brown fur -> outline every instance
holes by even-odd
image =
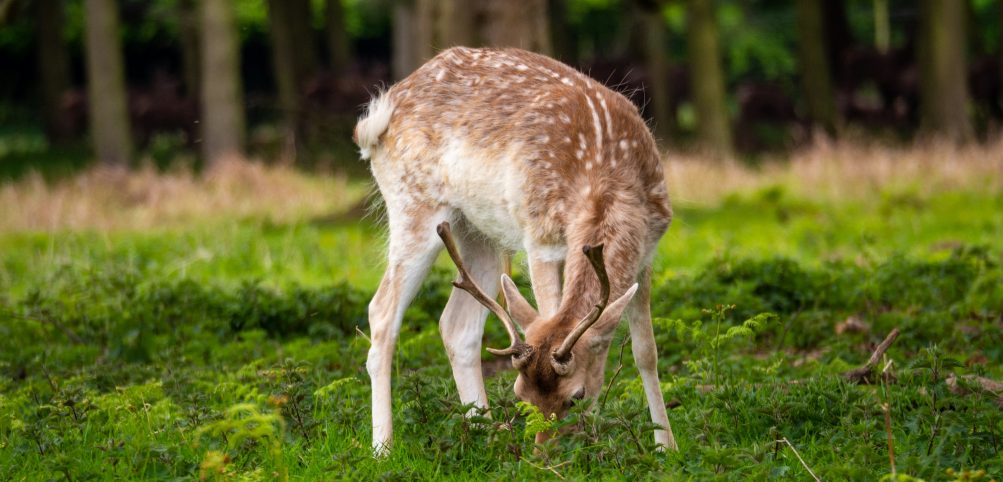
[[[563,415],[575,398],[596,398],[601,386],[610,339],[644,269],[671,220],[672,215],[657,147],[637,109],[628,99],[558,61],[518,49],[471,49],[462,47],[445,50],[370,104],[370,114],[360,121],[356,134],[365,156],[372,152],[374,173],[390,209],[399,210],[414,233],[402,239],[418,247],[422,231],[441,222],[422,212],[426,207],[467,227],[468,235],[483,235],[504,250],[525,249],[542,269],[557,269],[556,258],[565,262],[559,307],[553,315],[539,316],[513,288],[504,290],[517,322],[524,329],[531,354],[513,361],[520,371],[515,388],[518,397],[536,404],[545,414]],[[603,244],[612,301],[599,319],[574,345],[568,369],[555,370],[553,352],[600,300],[599,280],[581,248]],[[648,371],[646,381],[657,385],[657,374]],[[551,283],[558,277],[540,276]]]

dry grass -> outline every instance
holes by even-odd
[[[268,219],[278,223],[338,214],[346,211],[364,197],[367,186],[350,184],[345,177],[308,175],[287,167],[271,167],[244,161],[229,161],[200,176],[188,172],[158,173],[149,168],[131,172],[99,167],[50,186],[36,174],[18,182],[0,186],[0,232],[24,231],[99,230],[134,230],[179,227],[197,223],[215,222],[252,217]]]
[[[698,156],[672,153],[667,154],[666,173],[671,197],[678,203],[698,205],[714,205],[730,193],[749,191],[782,184],[794,195],[822,201],[865,198],[884,191],[906,189],[922,194],[956,190],[1003,191],[1003,142],[985,145],[957,146],[946,144],[928,144],[900,148],[852,143],[820,143],[813,147],[794,153],[789,160],[772,160],[755,169],[734,162],[710,163]]]
[[[345,212],[363,199],[370,186],[363,182],[350,182],[342,177],[309,175],[287,167],[270,167],[257,163],[231,161],[200,177],[187,172],[159,174],[151,169],[129,172],[97,168],[50,186],[38,176],[0,186],[0,231],[139,230],[256,217],[282,223],[317,217],[331,217]],[[957,189],[1003,191],[1003,143],[957,147],[940,143],[899,149],[855,143],[821,144],[793,154],[790,159],[769,161],[755,169],[733,162],[711,162],[697,155],[669,153],[666,171],[670,192],[676,204],[713,206],[730,193],[750,191],[783,184],[793,195],[824,201],[865,198],[886,190],[905,189],[921,194]]]

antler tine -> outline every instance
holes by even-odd
[[[557,362],[563,363],[569,360],[572,349],[583,334],[598,320],[608,304],[610,293],[610,284],[604,261],[603,250],[603,245],[592,247],[587,245],[583,247],[583,252],[591,264],[599,279],[600,285],[600,300],[590,313],[585,317],[565,339],[558,349],[552,354]]]
[[[524,352],[525,343],[521,339],[509,314],[492,298],[486,295],[473,280],[466,268],[457,248],[448,222],[441,222],[436,229],[439,236],[442,240],[450,257],[458,269],[459,277],[452,283],[455,287],[465,291],[475,298],[478,302],[494,313],[503,323],[509,335],[511,343],[509,347],[504,349],[486,348],[491,353],[498,356],[516,355]]]

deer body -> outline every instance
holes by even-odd
[[[354,133],[364,158],[372,159],[372,170],[386,204],[389,229],[388,267],[369,309],[372,343],[367,364],[373,387],[373,445],[378,454],[386,451],[392,438],[392,413],[390,403],[390,365],[404,311],[443,245],[453,243],[449,224],[455,227],[459,247],[449,251],[462,273],[444,311],[439,325],[462,402],[487,407],[480,366],[480,351],[487,306],[505,321],[513,346],[492,352],[510,356],[520,372],[515,388],[518,395],[551,414],[562,415],[575,399],[594,398],[600,390],[609,342],[622,313],[627,310],[635,355],[643,380],[653,420],[665,429],[656,431],[656,442],[674,448],[655,369],[657,361],[649,313],[650,261],[657,243],[668,226],[672,215],[655,142],[631,101],[555,60],[518,49],[448,49],[372,101]],[[492,304],[499,285],[501,252],[525,251],[539,311],[530,306],[506,276],[500,276],[509,311]],[[512,321],[527,334],[522,342]],[[617,298],[607,305],[610,294]]]

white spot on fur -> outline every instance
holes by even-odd
[[[440,81],[444,78],[445,74],[445,69],[439,69],[439,70],[436,75],[435,78],[436,81]]]
[[[571,123],[571,119],[568,115],[564,113],[559,113],[559,117],[562,122],[566,124],[570,124]]]
[[[613,135],[612,131],[613,127],[610,113],[607,104],[605,97],[600,95],[599,98],[601,107],[603,111],[607,129],[608,138],[611,139]]]
[[[619,145],[620,149],[625,151],[629,149],[629,144],[627,140],[626,139],[622,139],[619,141]]]
[[[517,65],[516,66],[516,70],[523,71],[527,70],[529,68],[524,64],[519,64]]]
[[[602,127],[599,115],[590,96],[586,96],[587,104],[590,110],[593,120],[593,126],[595,131],[596,141],[596,152],[602,152]]]
[[[562,79],[561,77],[561,82],[565,84],[565,85],[572,86],[574,85],[572,81],[567,77],[563,77]]]

